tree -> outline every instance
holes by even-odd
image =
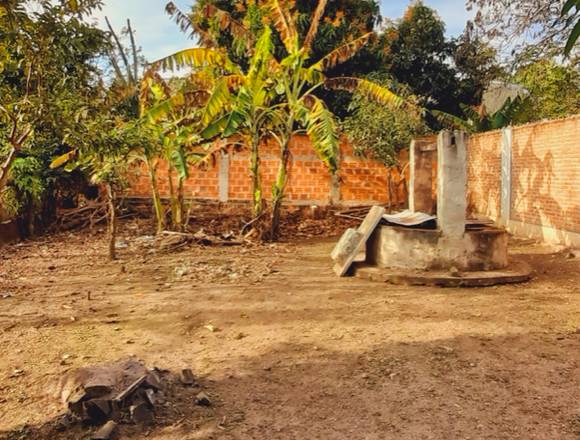
[[[33,229],[35,212],[41,198],[53,211],[57,204],[50,202],[62,177],[47,170],[52,156],[68,149],[64,135],[65,130],[74,124],[74,114],[94,95],[98,82],[98,69],[95,61],[101,56],[106,41],[103,32],[86,23],[84,18],[102,3],[97,0],[49,2],[41,1],[35,12],[31,12],[22,0],[11,0],[0,3],[0,198],[8,186],[15,184],[27,205],[29,232]],[[32,186],[26,187],[27,181]]]
[[[182,12],[173,2],[169,2],[166,9],[169,14],[180,26],[183,31],[198,39],[202,46],[210,48],[221,48],[226,50],[229,58],[242,68],[243,72],[247,71],[252,54],[251,50],[255,42],[255,36],[260,35],[267,20],[266,13],[258,1],[218,0],[201,0],[194,3],[190,13]],[[311,63],[338,47],[352,40],[353,36],[366,34],[373,31],[381,23],[380,6],[378,0],[335,0],[327,3],[321,17],[317,17],[318,31],[311,46]],[[355,76],[365,75],[381,69],[383,62],[383,54],[381,42],[377,38],[363,47],[351,58],[333,68],[329,74],[336,76],[346,75]],[[317,2],[308,0],[293,1],[297,34],[302,41],[306,37],[316,13]],[[329,108],[340,117],[347,116],[351,94],[342,92],[319,90],[315,93],[323,99]],[[283,59],[288,53],[277,30],[273,29],[274,55],[279,59]]]
[[[325,73],[351,58],[374,37],[372,33],[365,34],[346,43],[317,60],[312,60],[312,46],[319,29],[320,19],[325,11],[327,0],[318,1],[310,27],[304,38],[300,38],[297,28],[297,11],[275,0],[268,0],[260,3],[259,10],[264,20],[263,30],[254,48],[249,71],[254,66],[266,66],[270,78],[263,93],[276,93],[276,109],[269,118],[271,126],[269,132],[276,140],[280,147],[279,170],[272,191],[271,239],[276,240],[279,236],[281,208],[287,182],[290,157],[289,143],[294,134],[304,132],[310,137],[315,151],[332,172],[337,171],[338,134],[336,120],[323,101],[315,95],[315,91],[324,87],[355,92],[388,105],[401,105],[402,99],[387,89],[367,80],[351,77],[328,78]],[[224,48],[194,48],[177,53],[159,61],[160,66],[173,68],[188,65],[198,69],[212,67],[222,69],[224,78],[233,76],[243,85],[243,67],[231,62]],[[245,117],[243,113],[230,110],[232,105],[223,105],[229,101],[229,89],[222,85],[220,89],[214,89],[210,100],[224,110],[211,126],[210,132],[225,135],[236,133],[239,127],[244,126]],[[279,36],[284,46],[285,55],[279,59],[275,55],[274,35]],[[276,28],[276,35],[270,29],[270,23]]]
[[[564,0],[553,1],[544,0],[467,0],[468,8],[477,10],[475,22],[489,40],[502,41],[504,45],[515,53],[527,46],[535,47],[543,55],[551,51],[555,46],[561,50],[565,47],[565,43],[570,35],[570,29],[574,28],[572,35],[580,33],[580,27],[577,20],[579,16],[577,0],[569,0],[564,6]],[[570,15],[573,7],[577,9]]]
[[[561,19],[565,19],[569,26],[569,27],[573,27],[567,40],[564,52],[566,56],[570,55],[577,41],[580,36],[580,0],[568,0],[564,6],[562,12]]]
[[[506,74],[497,61],[497,52],[493,47],[485,42],[474,33],[473,25],[469,23],[461,36],[452,42],[454,46],[453,55],[453,60],[459,84],[457,95],[458,102],[470,105],[478,105],[481,101],[485,91],[493,81],[506,76]]]
[[[67,173],[79,168],[90,177],[92,182],[105,187],[108,210],[108,255],[111,260],[116,260],[117,211],[118,195],[126,183],[126,177],[131,160],[131,154],[143,140],[131,124],[127,124],[108,111],[107,98],[98,105],[94,105],[79,113],[77,118],[84,123],[69,134],[69,139],[74,149],[53,160],[50,167],[56,169],[64,166]]]
[[[427,133],[428,129],[418,105],[401,108],[381,105],[371,101],[360,95],[355,95],[351,106],[352,116],[347,117],[342,124],[344,130],[358,153],[371,155],[375,159],[381,161],[387,166],[396,166],[398,162],[398,153],[409,146],[414,137]],[[389,76],[376,74],[371,76],[373,80],[395,91],[408,102],[416,102],[417,98],[411,95],[408,87],[395,83]]]
[[[580,112],[580,72],[577,65],[561,65],[552,60],[546,59],[527,63],[518,69],[513,78],[514,82],[523,86],[528,90],[530,97],[530,105],[526,112],[519,118],[519,122],[530,122],[545,119],[551,119],[569,116]]]
[[[457,113],[459,109],[457,95],[460,86],[456,74],[450,61],[453,54],[454,45],[445,39],[445,25],[433,9],[429,8],[419,1],[410,6],[400,22],[392,24],[384,31],[386,38],[387,50],[385,70],[393,76],[398,82],[407,84],[411,89],[412,93],[423,98],[422,104],[428,108],[435,108],[451,113]]]

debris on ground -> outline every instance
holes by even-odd
[[[166,402],[172,399],[171,388],[178,383],[190,387],[195,385],[195,378],[191,369],[183,369],[178,379],[167,371],[155,368],[149,369],[141,362],[133,358],[128,358],[111,364],[81,368],[67,372],[62,378],[59,385],[59,396],[67,411],[66,415],[61,419],[60,430],[65,430],[76,424],[88,427],[96,427],[90,439],[97,440],[107,440],[112,438],[120,426],[127,425],[136,426],[144,429],[156,424],[158,411],[167,406]],[[191,401],[197,405],[210,406],[206,393],[200,392]]]

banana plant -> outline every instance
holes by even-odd
[[[309,29],[305,37],[301,38],[297,30],[297,13],[291,8],[291,4],[274,0],[264,0],[262,6],[266,12],[267,21],[274,26],[281,38],[287,53],[285,58],[271,65],[273,75],[276,80],[274,87],[284,105],[280,107],[273,135],[277,139],[280,149],[279,167],[277,177],[272,189],[272,208],[270,238],[275,241],[279,238],[281,208],[288,179],[288,168],[291,157],[289,142],[295,134],[306,133],[310,140],[317,155],[333,174],[338,171],[339,145],[339,132],[335,116],[315,93],[319,88],[340,89],[355,92],[386,105],[401,106],[404,100],[391,91],[373,82],[363,79],[350,77],[328,78],[326,72],[349,59],[374,38],[374,33],[368,33],[352,40],[337,48],[318,60],[311,60],[312,45],[316,37],[328,0],[319,0]]]
[[[309,30],[302,39],[297,29],[297,13],[292,8],[292,3],[275,0],[262,0],[257,3],[264,20],[260,36],[248,50],[250,58],[249,67],[246,72],[230,60],[226,52],[213,41],[207,43],[209,47],[188,49],[177,53],[158,61],[157,65],[165,68],[174,69],[186,66],[196,69],[203,69],[212,66],[215,73],[221,70],[222,86],[213,88],[212,97],[220,107],[213,120],[201,134],[207,138],[219,135],[225,138],[240,134],[246,140],[251,151],[251,172],[253,183],[254,214],[261,213],[261,190],[259,175],[259,145],[265,136],[272,136],[279,144],[279,167],[276,180],[272,190],[272,205],[270,238],[275,240],[279,238],[281,208],[288,179],[288,169],[291,158],[290,141],[295,134],[306,133],[319,157],[332,173],[338,172],[339,139],[338,126],[334,115],[314,92],[322,88],[355,92],[386,105],[401,106],[404,100],[384,87],[364,79],[350,77],[328,78],[326,72],[349,59],[374,38],[373,32],[363,35],[337,48],[318,60],[311,60],[312,45],[316,37],[328,0],[319,0]],[[274,34],[272,27],[283,42],[286,54],[280,60],[274,56]],[[188,17],[182,14],[177,18],[182,27],[196,31],[195,22],[187,24]],[[220,23],[233,23],[225,11],[219,11]],[[243,24],[236,21],[236,33],[241,35]],[[234,83],[234,87],[223,87],[223,82]],[[218,16],[214,5],[211,14]],[[201,42],[206,41],[202,35]]]
[[[184,189],[184,182],[189,176],[189,165],[202,166],[215,157],[220,150],[199,135],[203,128],[221,112],[223,101],[228,99],[227,94],[231,83],[236,83],[234,75],[220,77],[216,80],[210,68],[201,69],[184,79],[176,79],[169,83],[156,73],[156,66],[146,73],[142,86],[141,103],[142,124],[155,134],[159,148],[157,155],[166,162],[168,169],[172,227],[179,231],[185,230],[187,222]]]

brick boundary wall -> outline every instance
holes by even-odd
[[[567,118],[524,125],[471,136],[468,149],[468,207],[472,212],[486,215],[502,224],[515,234],[541,239],[545,241],[569,246],[580,247],[580,114]]]
[[[554,243],[580,247],[580,114],[567,118],[518,126],[471,136],[468,147],[468,212],[489,216],[515,234],[537,238]],[[398,171],[387,168],[378,162],[356,156],[348,142],[341,142],[340,179],[333,179],[313,151],[307,137],[294,137],[291,148],[293,158],[287,190],[286,203],[297,205],[331,205],[345,206],[389,203],[388,172],[396,183],[400,178]],[[222,156],[215,167],[204,170],[192,168],[190,177],[184,185],[187,199],[248,203],[251,198],[251,180],[249,174],[249,158],[246,151]],[[262,152],[262,183],[265,197],[269,198],[277,170],[278,162],[275,144],[264,145]],[[150,188],[147,174],[144,168],[133,176],[128,197],[150,197]],[[403,185],[394,191],[392,203],[397,206],[406,206],[407,186]],[[165,198],[169,193],[166,166],[161,165],[159,173],[159,189]],[[403,152],[401,163],[408,163],[408,152]]]
[[[291,143],[292,160],[286,192],[285,203],[295,205],[344,206],[382,204],[389,204],[388,174],[391,173],[393,183],[397,183],[401,178],[398,170],[385,167],[382,163],[355,155],[352,147],[347,141],[342,141],[340,147],[340,167],[339,178],[334,178],[316,155],[307,136],[295,136]],[[216,201],[227,203],[251,202],[251,181],[249,169],[249,152],[243,151],[220,156],[215,165],[206,169],[190,168],[190,178],[184,183],[185,197],[191,200]],[[272,141],[263,145],[261,152],[261,174],[264,197],[269,201],[271,194],[271,189],[276,177],[279,162],[277,147]],[[149,179],[146,168],[142,165],[131,177],[127,197],[132,198],[149,198],[151,193]],[[169,197],[169,182],[166,164],[161,163],[158,168],[158,186],[162,197]],[[392,203],[399,206],[405,206],[407,199],[406,185],[401,185],[393,191]],[[408,152],[403,152],[400,159],[403,164],[408,160]]]

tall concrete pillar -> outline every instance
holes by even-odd
[[[499,222],[502,226],[508,227],[511,214],[511,190],[512,152],[512,128],[510,127],[504,129],[502,133],[501,167],[501,210]]]
[[[419,139],[412,141],[410,149],[410,171],[409,194],[409,209],[413,212],[421,212],[433,214],[434,204],[432,193],[433,173],[432,174],[433,158],[436,148],[435,142],[429,142]]]
[[[461,131],[454,132],[442,131],[438,137],[438,194],[437,209],[438,225],[444,236],[452,238],[459,238],[464,236],[467,205],[467,153],[466,149],[467,141],[467,135]]]

